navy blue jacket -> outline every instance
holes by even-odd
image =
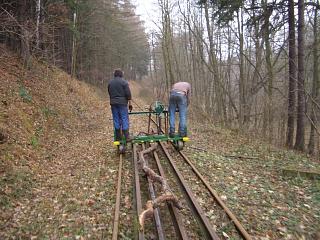
[[[131,93],[128,82],[122,78],[120,77],[115,77],[115,78],[108,82],[108,91],[110,98],[110,105],[126,105],[128,104],[128,100],[131,100]]]

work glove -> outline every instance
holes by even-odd
[[[129,107],[129,111],[132,112],[133,108],[133,107],[130,103]]]

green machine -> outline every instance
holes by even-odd
[[[162,141],[167,141],[172,142],[177,150],[182,150],[185,142],[189,141],[189,137],[181,137],[179,136],[169,137],[168,131],[169,125],[169,116],[168,111],[164,104],[159,101],[156,101],[150,105],[148,111],[142,111],[130,112],[129,115],[148,115],[148,126],[146,132],[142,132],[137,135],[132,137],[131,143],[133,144],[146,143],[150,143]],[[125,151],[126,142],[124,138],[123,140],[114,142],[114,145],[118,146],[120,153],[126,152]],[[152,129],[151,125],[156,126],[156,130]]]

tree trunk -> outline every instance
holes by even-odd
[[[36,7],[36,48],[39,49],[40,43],[40,36],[39,31],[41,11],[41,0],[37,0]]]
[[[270,43],[270,24],[269,20],[272,13],[272,10],[267,7],[267,2],[265,1],[263,2],[265,18],[264,40],[265,44],[266,52],[265,59],[266,57],[267,74],[267,78],[268,82],[267,86],[267,101],[266,105],[267,105],[265,110],[266,116],[265,121],[266,121],[265,125],[267,126],[268,141],[271,142],[273,138],[273,114],[272,109],[273,103],[272,105],[273,85],[273,70],[271,58],[272,58],[272,51]]]
[[[28,5],[26,0],[22,0],[20,4],[18,19],[20,27],[20,35],[21,55],[23,59],[24,63],[24,66],[29,67],[31,54],[30,49],[30,36],[31,38],[28,28],[28,22],[29,22],[27,14],[27,5]]]
[[[312,96],[311,109],[311,126],[309,142],[308,147],[308,151],[311,155],[315,153],[315,142],[316,144],[319,136],[317,135],[316,128],[317,124],[318,124],[315,111],[315,105],[313,101],[318,101],[319,91],[319,66],[318,68],[319,61],[319,57],[318,52],[319,48],[318,29],[318,20],[317,22],[318,14],[318,10],[319,9],[315,8],[314,19],[313,31],[314,33],[313,54],[313,76],[312,91],[311,98]],[[317,1],[318,3],[319,5],[319,1]]]
[[[239,60],[240,58],[239,67],[239,110],[240,116],[239,120],[240,126],[244,125],[249,119],[247,118],[246,113],[247,106],[246,105],[246,81],[244,75],[245,70],[244,69],[244,48],[243,27],[243,19],[241,9],[237,12],[238,34],[239,36],[239,48],[240,46],[239,53]]]
[[[163,38],[161,42],[162,46],[162,50],[164,63],[166,80],[166,92],[169,92],[173,83],[175,82],[175,77],[172,67],[173,69],[172,60],[172,55],[170,47],[171,45],[171,28],[170,23],[171,25],[170,19],[170,15],[168,3],[168,0],[164,0],[161,5],[162,17],[162,28]]]
[[[288,101],[288,109],[287,130],[286,147],[291,148],[293,147],[294,133],[294,119],[295,111],[296,93],[295,95],[296,87],[296,55],[295,32],[295,26],[294,5],[294,0],[289,0],[288,19],[289,17],[289,78]]]
[[[305,147],[304,145],[305,143],[305,125],[304,121],[305,111],[305,106],[304,83],[304,53],[305,49],[304,38],[304,9],[305,7],[304,0],[299,0],[298,3],[298,17],[299,15],[298,24],[298,82],[297,86],[298,94],[297,119],[296,142],[294,148],[298,150],[303,151]]]
[[[72,46],[72,53],[71,58],[72,56],[71,63],[71,77],[75,77],[76,71],[76,63],[77,49],[76,51],[77,45],[77,38],[76,34],[77,28],[77,13],[75,9],[75,12],[73,14],[73,29]]]

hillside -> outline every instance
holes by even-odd
[[[23,69],[21,60],[0,45],[0,110],[0,239],[109,239],[112,233],[112,224],[115,198],[117,170],[116,152],[111,143],[113,134],[111,114],[106,94],[83,82],[72,79],[65,72],[43,63],[33,62],[30,71]],[[237,131],[223,129],[214,125],[203,118],[199,119],[199,115],[194,105],[190,113],[190,135],[192,140],[184,151],[206,177],[243,224],[254,239],[318,239],[320,228],[320,181],[299,177],[287,177],[282,174],[281,168],[297,168],[319,170],[319,160],[293,152],[273,147],[262,142],[257,138],[240,135]],[[141,106],[149,104],[142,97],[146,95],[139,83],[130,82],[136,102]],[[136,133],[145,127],[137,117],[131,120],[132,131]],[[131,229],[121,229],[122,236],[131,237]],[[132,214],[127,214],[128,223],[133,219]],[[131,213],[132,203],[128,203],[128,213]],[[130,188],[131,181],[128,177],[126,188]],[[124,169],[129,177],[129,169]]]
[[[112,135],[111,115],[107,110],[108,103],[103,93],[98,94],[96,90],[82,82],[71,79],[68,75],[57,69],[41,64],[33,63],[32,71],[26,71],[22,69],[20,59],[1,49],[1,57],[7,60],[1,62],[0,70],[1,74],[1,110],[0,127],[3,138],[1,146],[0,179],[1,193],[0,239],[5,239],[11,236],[19,236],[23,238],[28,238],[32,236],[51,236],[51,238],[60,238],[69,233],[69,228],[73,229],[71,234],[81,233],[82,226],[91,226],[97,228],[107,228],[96,224],[101,221],[106,227],[113,215],[107,210],[112,207],[112,198],[105,198],[108,188],[113,189],[114,177],[112,163],[112,148],[108,149]],[[97,195],[105,200],[100,203],[101,208],[91,209],[90,205],[93,197]],[[97,216],[97,221],[92,220],[92,216]],[[68,226],[63,224],[64,220],[68,222]],[[100,234],[101,229],[95,234]],[[86,216],[81,214],[88,212]]]

